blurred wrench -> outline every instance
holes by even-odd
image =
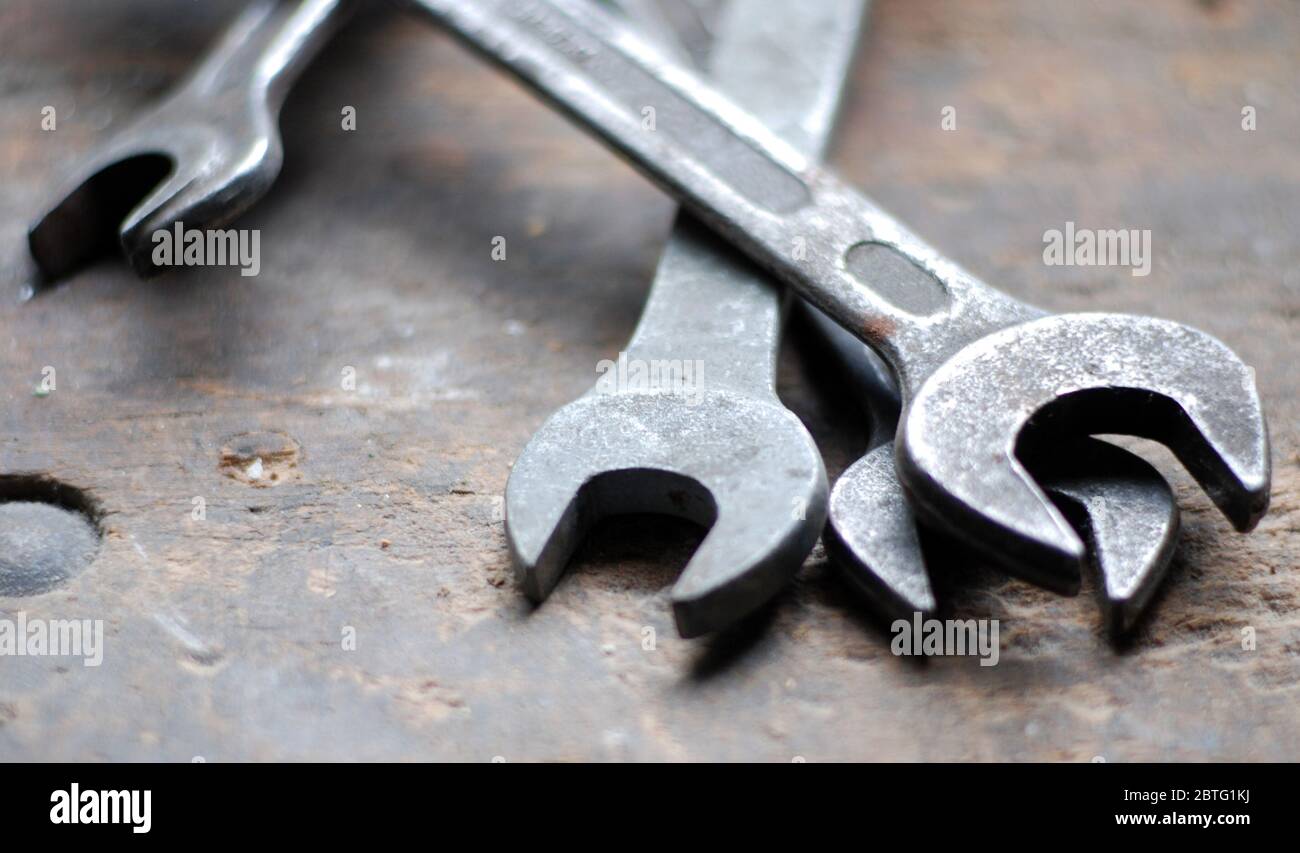
[[[355,6],[355,0],[254,0],[244,9],[194,71],[160,103],[112,134],[73,173],[59,199],[29,230],[29,249],[45,282],[57,282],[118,245],[140,276],[151,276],[163,271],[152,262],[152,235],[179,222],[193,229],[217,228],[240,216],[270,188],[282,164],[282,147],[277,124],[279,112],[288,91],[306,65]]]

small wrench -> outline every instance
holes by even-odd
[[[765,602],[789,580],[817,541],[826,517],[826,477],[817,447],[801,423],[780,402],[775,393],[775,370],[783,308],[781,288],[685,215],[679,219],[665,251],[644,312],[623,358],[628,364],[697,363],[704,369],[690,395],[670,388],[603,390],[601,385],[553,414],[529,442],[514,465],[506,490],[506,531],[520,584],[530,598],[540,601],[553,589],[578,540],[593,521],[608,514],[653,511],[683,516],[712,527],[672,591],[675,621],[682,636],[692,637],[724,627]],[[817,155],[827,144],[864,13],[865,0],[814,0],[793,6],[780,0],[764,0],[728,10],[710,58],[716,80],[808,154]],[[784,56],[788,64],[772,63],[772,56]]]
[[[196,229],[219,227],[239,216],[266,193],[280,171],[283,153],[277,125],[279,112],[287,93],[304,68],[355,7],[355,0],[254,0],[235,19],[198,67],[163,101],[110,136],[73,173],[59,199],[29,230],[29,248],[44,282],[53,282],[70,275],[117,244],[140,276],[153,276],[162,271],[152,260],[152,235],[179,222]]]
[[[942,257],[874,203],[772,133],[758,120],[597,9],[573,0],[412,0],[433,18],[553,102],[660,183],[708,225],[884,356],[898,384],[905,405],[895,449],[898,472],[913,507],[931,522],[1030,571],[1077,575],[1087,555],[1082,541],[1017,457],[1022,434],[1114,432],[1145,436],[1166,443],[1238,530],[1250,530],[1267,509],[1270,479],[1267,431],[1252,373],[1224,343],[1177,322],[1115,314],[1048,315],[983,283]],[[651,130],[641,122],[645,106],[654,106],[659,120]]]
[[[846,577],[889,619],[908,618],[915,612],[931,613],[937,606],[917,526],[895,473],[893,443],[901,403],[887,369],[876,353],[827,317],[804,303],[804,313],[838,363],[872,424],[866,454],[842,473],[832,488],[824,546]],[[1060,451],[1029,466],[1089,543],[1091,556],[1101,580],[1100,592],[1105,622],[1112,635],[1120,636],[1133,627],[1168,569],[1177,541],[1181,515],[1169,485],[1153,467],[1135,455],[1097,439],[1081,438],[1060,447]],[[1071,594],[1078,590],[1078,578],[1051,577],[1054,590]]]

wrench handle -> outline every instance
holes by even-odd
[[[1037,316],[1041,313],[986,286],[947,260],[860,193],[805,156],[711,86],[665,58],[592,4],[569,0],[414,0],[416,4],[479,52],[500,65],[587,128],[678,199],[708,225],[888,359],[905,398],[952,352],[995,329]]]
[[[211,99],[227,93],[251,90],[274,109],[278,109],[293,83],[313,57],[356,7],[356,0],[252,0],[226,29],[183,86],[191,95]]]
[[[681,358],[707,362],[707,375],[698,378],[704,386],[769,398],[775,394],[777,357],[786,301],[784,288],[690,216],[680,216],[663,254],[642,317],[627,350],[628,358],[640,361]],[[867,0],[807,0],[795,5],[786,0],[746,0],[726,7],[711,27],[714,37],[708,60],[710,79],[804,154],[819,158],[829,141],[863,21]],[[656,43],[669,49],[680,47],[670,26]],[[626,19],[644,27],[640,8]],[[780,64],[769,61],[774,53],[788,60]],[[641,5],[652,6],[655,0],[638,0]],[[687,56],[684,46],[674,56]],[[852,338],[859,351],[865,346]]]

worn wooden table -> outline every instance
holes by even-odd
[[[629,168],[419,20],[375,10],[357,21],[306,76],[284,112],[287,165],[272,194],[240,224],[262,230],[261,275],[201,268],[142,283],[111,259],[24,303],[25,229],[70,161],[179,76],[238,4],[189,4],[180,19],[161,1],[10,0],[0,7],[0,389],[0,463],[8,496],[30,496],[40,474],[84,492],[104,532],[98,556],[83,573],[40,594],[0,597],[0,618],[104,620],[103,665],[56,657],[0,657],[0,758],[17,759],[765,759],[1300,759],[1300,481],[1296,349],[1300,296],[1299,17],[1293,2],[1036,3],[879,0],[834,155],[846,174],[981,277],[1056,310],[1104,309],[1164,315],[1216,333],[1255,366],[1274,436],[1274,507],[1253,535],[1237,536],[1162,449],[1150,455],[1177,483],[1186,528],[1175,564],[1151,613],[1123,648],[1107,641],[1091,598],[1059,599],[966,561],[945,566],[943,583],[955,615],[1002,620],[999,666],[953,657],[920,666],[890,654],[888,639],[816,550],[789,593],[737,631],[705,642],[678,639],[665,592],[701,534],[671,519],[628,518],[601,525],[549,602],[533,610],[513,586],[497,508],[512,459],[547,414],[586,389],[632,331],[673,207]],[[833,477],[861,452],[861,423],[827,365],[799,354],[797,333],[782,362],[782,396],[818,436]],[[1150,228],[1155,260],[1146,279],[1115,268],[1044,266],[1043,233],[1070,220],[1085,228]],[[57,369],[55,391],[34,394],[47,365]],[[339,128],[344,105],[357,107],[356,131]],[[57,108],[57,130],[41,131],[43,106]],[[507,237],[507,260],[491,259],[493,237]],[[1242,107],[1255,107],[1257,130],[1242,130]],[[955,107],[956,130],[940,130],[944,107]],[[261,480],[246,475],[253,458],[265,461]]]

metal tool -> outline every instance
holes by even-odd
[[[873,351],[818,310],[804,304],[806,317],[840,364],[871,425],[868,452],[839,476],[831,492],[825,546],[847,578],[889,618],[908,618],[914,612],[931,613],[937,606],[916,523],[895,472],[893,440],[901,403],[886,366]],[[1091,559],[1102,581],[1100,590],[1105,620],[1113,635],[1127,632],[1144,609],[1169,566],[1177,540],[1180,520],[1177,504],[1167,482],[1152,466],[1133,454],[1098,439],[1061,437],[1028,466],[1088,543]],[[1078,590],[1079,578],[1051,576],[1055,590],[1072,594]]]
[[[150,276],[162,271],[152,263],[152,234],[180,222],[191,228],[219,227],[240,215],[265,193],[278,175],[282,160],[282,146],[277,125],[280,108],[293,82],[355,5],[354,0],[255,0],[244,9],[193,73],[163,101],[115,133],[76,170],[59,200],[29,231],[29,247],[44,280],[62,279],[118,244],[139,275]]]
[[[1226,346],[1209,335],[1171,321],[1115,314],[1048,315],[991,288],[945,259],[864,196],[781,140],[752,116],[595,8],[568,0],[414,0],[431,16],[570,114],[680,199],[694,214],[884,356],[899,386],[905,408],[897,438],[896,467],[913,506],[926,519],[1032,573],[1076,575],[1087,556],[1082,541],[1016,456],[1021,433],[1134,433],[1167,443],[1238,530],[1250,530],[1267,509],[1270,477],[1267,431],[1251,371]],[[645,106],[654,105],[658,119],[652,131],[641,122]]]
[[[620,363],[643,365],[697,363],[703,370],[692,389],[597,387],[552,415],[529,442],[514,465],[506,489],[506,531],[519,580],[526,594],[539,602],[553,589],[580,538],[595,519],[615,513],[656,512],[682,516],[712,527],[671,591],[678,632],[687,638],[722,628],[764,603],[789,580],[816,542],[825,521],[827,485],[820,454],[811,436],[775,394],[775,371],[783,309],[782,288],[687,216],[681,216],[658,268],[644,313]],[[715,79],[808,155],[817,156],[827,142],[863,15],[865,0],[818,0],[797,4],[766,0],[737,5],[720,25],[711,58]]]

